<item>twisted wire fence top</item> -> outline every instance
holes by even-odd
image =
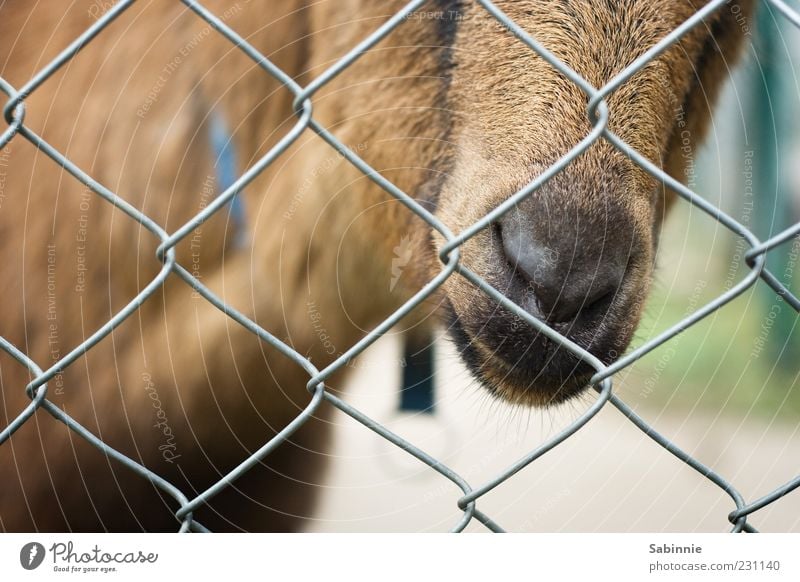
[[[728,518],[734,531],[756,531],[750,516],[800,486],[800,475],[756,500],[746,500],[729,480],[673,444],[613,393],[613,376],[760,282],[769,286],[795,310],[800,312],[800,300],[766,268],[766,254],[800,234],[800,222],[767,240],[759,240],[750,230],[661,170],[609,129],[606,98],[652,60],[728,1],[713,0],[601,87],[595,87],[559,59],[488,0],[474,0],[514,36],[580,88],[585,95],[591,130],[574,148],[502,204],[462,232],[454,233],[429,211],[370,166],[315,119],[313,109],[314,95],[428,2],[421,0],[411,1],[305,87],[301,86],[197,0],[181,0],[191,11],[292,93],[297,121],[288,133],[212,202],[189,221],[171,233],[95,179],[26,125],[26,99],[133,4],[134,0],[119,0],[66,48],[21,87],[14,87],[0,76],[0,89],[8,98],[2,110],[6,126],[0,134],[0,150],[13,140],[27,140],[99,197],[133,219],[160,242],[153,260],[162,265],[158,273],[135,297],[86,340],[46,369],[1,336],[0,348],[31,373],[33,379],[25,388],[32,401],[0,432],[0,446],[40,409],[143,479],[147,479],[177,502],[180,531],[206,531],[193,517],[196,510],[279,447],[325,403],[335,407],[431,468],[462,492],[454,501],[463,514],[451,530],[460,532],[474,519],[493,531],[504,531],[501,525],[479,508],[481,497],[509,479],[584,427],[607,404],[617,409],[652,440],[724,491],[733,501]],[[575,158],[599,140],[605,140],[658,180],[679,194],[687,202],[708,214],[747,244],[748,274],[737,284],[662,333],[608,366],[522,309],[459,261],[459,246],[498,219],[569,165]],[[216,213],[306,132],[315,132],[350,163],[443,236],[446,241],[440,253],[441,271],[393,314],[321,371],[294,349],[219,298],[176,259],[175,246],[204,221]],[[138,462],[106,444],[48,399],[48,382],[107,337],[170,277],[181,279],[215,307],[307,372],[310,400],[292,422],[212,486],[198,495],[189,495]],[[430,296],[450,277],[462,277],[537,330],[587,363],[596,371],[590,382],[598,396],[574,422],[486,483],[470,483],[440,460],[383,426],[326,389],[326,379],[351,361]],[[800,14],[781,0],[763,0],[795,26],[800,27]]]

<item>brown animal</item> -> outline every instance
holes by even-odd
[[[586,95],[469,0],[438,0],[415,14],[314,97],[314,117],[367,162],[437,215],[455,233],[461,232],[542,172],[590,132]],[[208,137],[220,122],[236,147],[236,173],[244,172],[295,124],[291,93],[179,2],[136,2],[26,101],[26,124],[104,185],[173,233],[220,193],[217,153]],[[241,194],[243,220],[223,209],[177,246],[178,260],[215,293],[323,368],[442,270],[437,255],[443,239],[309,131]],[[210,486],[292,420],[309,403],[308,373],[195,295],[186,284],[173,277],[113,333],[50,382],[48,398],[99,437],[192,495]],[[607,362],[626,350],[649,288],[659,225],[670,196],[656,181],[602,139],[513,211],[461,247],[462,262],[513,300]],[[84,187],[19,135],[3,151],[1,334],[46,369],[102,325],[157,276],[156,237]],[[147,481],[106,457],[41,410],[0,447],[0,529],[7,530],[174,530],[176,503]],[[607,98],[611,128],[629,144],[677,177],[684,175],[681,139],[702,140],[715,96],[745,37],[738,20],[752,8],[747,1],[722,7]],[[443,319],[470,369],[493,393],[516,403],[543,405],[562,401],[583,391],[591,371],[456,275],[405,324],[421,330]],[[505,0],[496,5],[592,84],[598,88],[695,12],[701,3],[688,0]],[[209,0],[204,4],[302,85],[309,83],[405,4],[398,1]],[[195,515],[213,530],[293,530],[312,515],[328,434],[324,405],[317,418]],[[18,89],[111,5],[100,0],[63,3],[10,1],[0,4],[0,75]],[[3,420],[12,420],[26,406],[29,372],[3,352],[0,356]],[[676,113],[683,108],[686,127],[678,131]],[[327,382],[331,392],[341,387],[341,375]]]

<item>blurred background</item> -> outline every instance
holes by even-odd
[[[616,376],[615,391],[657,430],[734,484],[748,502],[763,496],[800,473],[800,333],[797,314],[762,283]],[[585,428],[480,500],[478,507],[511,531],[726,531],[733,501],[721,490],[652,441],[609,405]],[[763,2],[743,64],[731,73],[731,81],[714,116],[710,137],[701,150],[686,152],[692,162],[685,178],[689,186],[763,239],[800,221],[800,32]],[[475,488],[566,427],[590,405],[591,397],[549,411],[520,409],[492,400],[466,373],[445,337],[435,339],[433,406],[401,406],[403,344],[397,336],[386,336],[355,362],[345,400],[455,469]],[[456,524],[461,514],[455,504],[461,493],[453,484],[337,410],[332,470],[328,475],[318,518],[309,522],[309,531],[446,531]],[[680,200],[664,224],[654,289],[634,346],[642,344],[731,288],[748,273],[744,242],[697,208]],[[753,514],[750,523],[763,531],[800,531],[800,490]],[[796,238],[769,253],[768,266],[782,282],[797,293],[800,281],[800,239]]]

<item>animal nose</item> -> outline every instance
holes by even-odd
[[[540,221],[521,218],[518,212],[511,212],[502,218],[499,224],[504,254],[516,273],[525,280],[534,297],[538,313],[551,323],[570,321],[613,298],[623,281],[631,248],[628,237],[614,237],[610,228],[600,229],[587,226],[581,230],[579,218],[561,219],[558,225],[544,224]]]

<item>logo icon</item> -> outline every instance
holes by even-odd
[[[45,557],[45,549],[43,545],[37,542],[30,542],[23,546],[20,552],[20,562],[23,568],[27,570],[33,570],[41,565]]]
[[[409,236],[405,236],[401,238],[400,244],[393,249],[395,255],[391,264],[392,277],[390,283],[390,292],[393,291],[399,280],[403,272],[404,267],[408,265],[412,257],[413,251]]]

